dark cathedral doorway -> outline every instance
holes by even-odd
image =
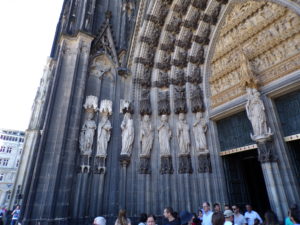
[[[230,205],[235,204],[239,205],[244,212],[245,206],[248,203],[252,205],[254,210],[258,212],[262,217],[270,207],[267,191],[260,162],[258,160],[257,149],[247,151],[233,154],[229,155],[223,157],[225,170],[227,187]]]
[[[291,157],[293,170],[295,171],[296,179],[298,181],[298,185],[300,185],[299,180],[300,182],[300,140],[295,140],[297,141],[293,141],[287,142],[287,143]]]

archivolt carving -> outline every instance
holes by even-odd
[[[284,75],[299,68],[299,64],[295,59],[300,57],[300,17],[294,13],[279,5],[269,2],[264,2],[248,1],[236,5],[226,18],[223,26],[221,29],[220,34],[212,61],[212,74],[210,78],[211,97],[212,107],[215,107],[246,93],[244,87],[251,80],[252,84],[259,82],[262,86],[267,84]],[[254,75],[244,76],[247,73],[243,61],[244,53],[247,59],[247,63]]]
[[[209,0],[192,0],[192,3],[191,3],[193,7],[203,10],[206,8],[207,2]]]
[[[177,68],[174,74],[175,75],[173,79],[172,80],[172,84],[176,85],[180,85],[181,86],[185,84],[185,74],[184,70],[178,69]]]
[[[169,96],[169,92],[167,91],[163,91],[158,93],[158,109],[159,115],[164,115],[162,114],[169,115],[170,113],[170,109]]]
[[[191,102],[191,108],[193,113],[204,111],[203,95],[202,91],[199,86],[195,86],[191,85],[191,92],[190,96]]]
[[[143,89],[141,94],[140,107],[140,114],[142,115],[146,115],[144,114],[150,115],[152,111],[151,109],[150,94],[150,90],[148,89]]]
[[[175,100],[174,98],[175,112],[177,114],[181,113],[185,113],[187,112],[186,101],[186,96],[185,87],[175,86]]]

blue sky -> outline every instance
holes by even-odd
[[[55,31],[62,5],[63,0],[3,0],[0,4],[0,24],[1,28],[0,41],[0,124],[0,128],[26,130],[28,126],[31,113],[31,109],[34,99],[47,58],[49,56]]]

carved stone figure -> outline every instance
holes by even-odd
[[[122,146],[121,155],[125,155],[129,156],[131,155],[132,147],[134,139],[134,129],[133,120],[130,113],[126,112],[124,116],[124,117],[123,121],[121,125],[122,133]]]
[[[92,151],[92,147],[94,135],[96,128],[96,124],[94,120],[92,120],[93,116],[93,114],[88,112],[86,121],[85,121],[81,131],[80,140],[80,146],[81,154],[84,155],[91,155]]]
[[[256,141],[260,139],[265,139],[269,138],[272,134],[270,128],[267,127],[265,109],[264,105],[261,99],[260,98],[260,94],[256,89],[252,88],[247,88],[248,100],[246,104],[246,109],[248,118],[251,122],[254,134],[252,135],[251,133],[251,138]]]
[[[111,130],[112,128],[111,123],[108,118],[108,114],[103,112],[101,120],[99,123],[98,127],[97,144],[97,148],[96,157],[102,157],[106,158],[107,154],[107,149],[108,143],[110,139],[111,135]]]
[[[140,114],[142,115],[146,115],[144,114],[150,115],[152,113],[150,97],[150,90],[148,89],[142,89],[141,93],[140,108]]]
[[[186,94],[184,85],[183,87],[182,87],[178,86],[174,88],[175,92],[175,100],[174,98],[175,112],[177,114],[181,113],[185,113],[187,112],[186,99]]]
[[[208,151],[206,137],[207,125],[205,120],[203,117],[202,112],[197,112],[195,118],[196,116],[196,120],[194,124],[193,125],[193,130],[195,138],[196,146],[196,152],[198,153]]]
[[[153,142],[154,135],[153,134],[153,130],[150,119],[149,115],[144,115],[143,120],[141,126],[140,136],[141,146],[141,151],[140,156],[143,157],[150,157],[150,154]]]
[[[170,114],[170,109],[169,96],[169,92],[167,91],[162,91],[158,93],[158,109],[159,115],[165,115],[163,114],[167,115]]]
[[[171,130],[168,123],[168,116],[166,115],[162,115],[161,118],[161,123],[159,127],[158,126],[159,139],[160,149],[160,153],[161,157],[166,157],[171,155],[170,146],[170,140],[172,135]]]
[[[182,113],[180,113],[179,116],[179,120],[177,124],[177,137],[179,145],[179,155],[189,155],[190,153],[190,141],[189,130],[189,126],[186,121],[185,119],[185,115]]]

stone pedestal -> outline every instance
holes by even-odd
[[[161,166],[160,173],[163,174],[173,174],[174,171],[172,163],[172,157],[170,156],[162,156],[161,159]]]
[[[204,154],[199,154],[198,157],[198,172],[201,173],[211,173],[212,171],[210,158],[210,154],[208,153],[202,153]]]
[[[191,160],[191,156],[189,155],[182,155],[180,156],[179,157],[179,167],[178,171],[180,174],[184,174],[193,173],[193,170]]]
[[[151,174],[151,169],[150,158],[148,157],[140,157],[139,173],[142,174]]]

